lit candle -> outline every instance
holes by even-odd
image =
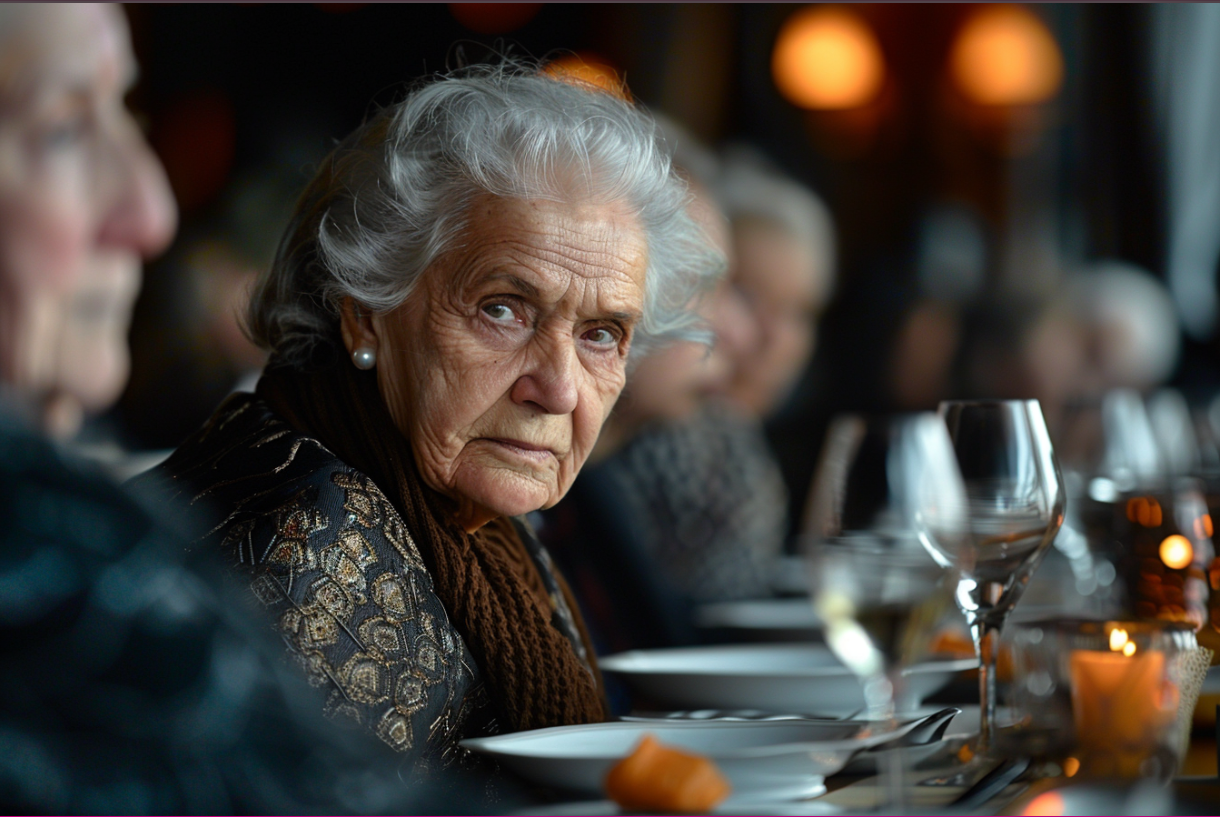
[[[1142,754],[1152,749],[1176,715],[1178,697],[1176,687],[1165,676],[1165,654],[1154,650],[1139,650],[1123,628],[1114,628],[1109,635],[1109,651],[1073,650],[1070,656],[1071,692],[1076,733],[1082,747],[1106,754]]]

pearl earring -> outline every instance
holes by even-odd
[[[374,348],[363,346],[356,349],[352,352],[352,357],[354,365],[359,369],[364,370],[369,370],[374,368],[376,364],[376,353]]]

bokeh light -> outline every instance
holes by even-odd
[[[622,98],[630,100],[631,95],[625,83],[613,66],[597,55],[589,52],[582,52],[575,54],[565,55],[547,63],[543,72],[561,79],[571,79],[591,84]]]
[[[1038,104],[1049,100],[1058,92],[1063,80],[1063,59],[1054,37],[1041,20],[1026,8],[1015,5],[998,5],[981,8],[968,19],[955,41],[950,60],[952,78],[967,98],[982,105],[1011,106]]]
[[[1156,499],[1151,497],[1136,497],[1128,500],[1126,508],[1127,518],[1131,521],[1144,527],[1153,528],[1159,527],[1162,523],[1163,519],[1162,509]]]
[[[779,90],[789,101],[803,108],[825,110],[849,109],[866,105],[878,96],[884,84],[885,64],[877,39],[867,24],[853,12],[833,6],[803,8],[788,19],[778,35],[772,57],[772,76]]]
[[[1021,813],[1030,817],[1038,816],[1061,815],[1066,814],[1066,805],[1063,797],[1060,793],[1052,791],[1040,794],[1031,801]]]
[[[1193,547],[1191,543],[1186,537],[1174,534],[1163,540],[1159,548],[1159,555],[1163,563],[1171,569],[1182,569],[1190,565],[1193,559]]]
[[[462,25],[468,29],[477,33],[491,35],[508,33],[519,29],[535,17],[541,7],[542,3],[469,3],[456,2],[448,4],[451,14]]]

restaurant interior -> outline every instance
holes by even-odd
[[[0,791],[12,806],[78,813],[188,811],[439,813],[996,814],[1209,813],[1219,802],[1220,580],[1212,523],[1220,492],[1220,5],[1052,3],[247,3],[123,5],[140,77],[127,99],[168,179],[179,214],[174,242],[149,263],[131,316],[129,381],[112,407],[90,413],[64,447],[123,481],[162,463],[235,391],[253,391],[269,358],[242,327],[252,286],[274,261],[302,190],[342,138],[441,72],[509,59],[540,64],[546,75],[633,103],[657,117],[679,172],[710,205],[728,276],[698,309],[715,338],[710,350],[680,359],[647,352],[568,496],[527,519],[567,581],[609,721],[469,734],[429,781],[372,752],[369,729],[308,734],[369,771],[340,776],[341,761],[260,742],[253,719],[230,739],[248,773],[225,799],[174,799],[129,769],[127,789],[94,787],[93,799],[43,799],[0,760]],[[196,661],[169,639],[135,666]],[[782,264],[800,254],[790,277],[750,278],[750,264]],[[273,785],[311,793],[291,799],[257,783],[263,750]],[[94,704],[143,716],[137,694]],[[665,395],[694,370],[705,372],[687,395]],[[105,748],[82,742],[67,769]],[[137,759],[154,753],[125,731]],[[232,684],[257,684],[231,664]],[[212,718],[185,705],[176,717]]]

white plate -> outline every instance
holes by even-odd
[[[600,659],[601,669],[622,677],[642,700],[636,701],[639,708],[672,709],[749,709],[830,716],[845,716],[860,711],[865,705],[860,683],[824,646],[805,644],[747,644],[627,652]],[[958,673],[978,666],[976,658],[920,663],[905,671],[906,689],[898,709],[904,712],[915,708],[922,700],[948,683]]]
[[[897,732],[861,732],[858,724],[798,721],[753,721],[731,722],[685,721],[655,721],[651,722],[620,722],[558,727],[462,741],[462,747],[496,758],[501,764],[532,782],[591,795],[603,794],[603,780],[613,764],[630,753],[645,734],[651,734],[665,744],[695,752],[713,760],[732,786],[733,794],[729,801],[735,803],[808,799],[823,792],[823,778],[840,770],[857,751],[894,738]]]

